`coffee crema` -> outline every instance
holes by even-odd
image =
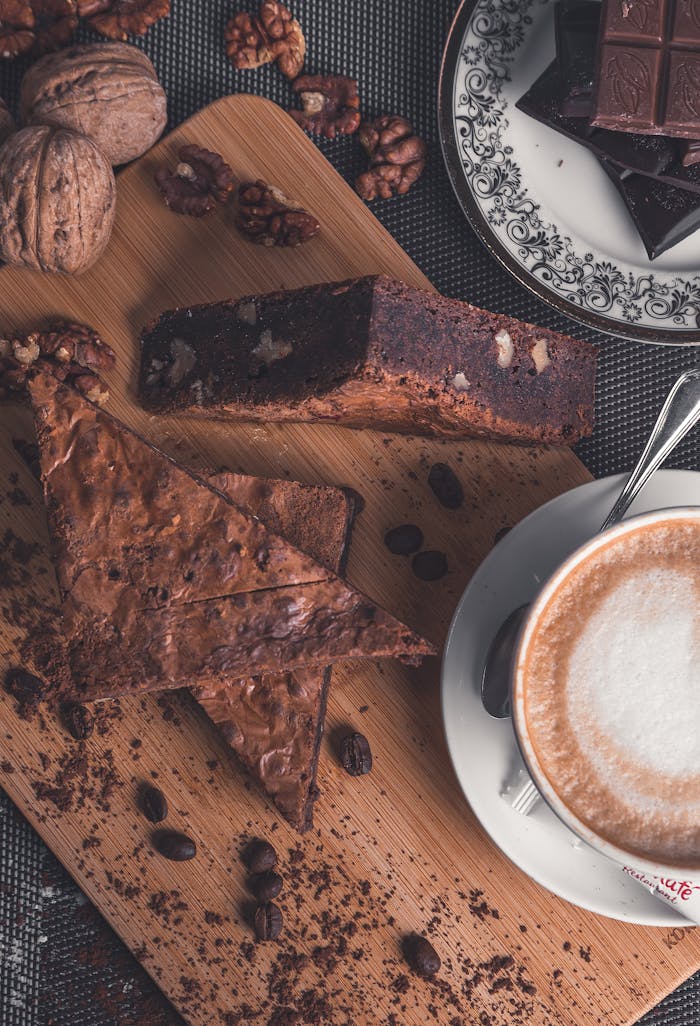
[[[669,866],[700,867],[700,518],[678,517],[644,523],[595,549],[563,578],[539,615],[518,666],[525,729],[544,776],[569,811],[596,834],[632,855]]]

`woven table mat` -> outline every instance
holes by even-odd
[[[603,337],[560,316],[525,291],[492,260],[465,223],[444,171],[437,134],[436,99],[441,53],[457,2],[446,0],[294,0],[293,11],[302,24],[308,44],[306,71],[345,74],[358,78],[363,114],[401,113],[429,143],[429,164],[424,178],[406,197],[372,203],[372,210],[441,292],[602,344],[597,385],[597,426],[594,436],[578,446],[578,454],[596,477],[629,469],[640,451],[662,400],[677,375],[700,359],[692,349],[665,349]],[[0,792],[0,1026],[181,1026],[182,1021],[6,797]],[[235,7],[230,0],[172,0],[173,13],[137,42],[151,57],[168,94],[170,128],[222,95],[244,90],[266,96],[287,108],[293,105],[291,88],[276,69],[267,66],[252,72],[234,72],[223,53],[223,27]],[[646,1026],[697,1026],[700,1021],[700,977],[698,973],[640,1021]],[[319,148],[351,184],[365,163],[356,139],[319,140]],[[0,94],[16,108],[19,80],[26,63],[0,61]],[[694,433],[676,452],[668,465],[697,470],[700,464],[700,433]]]

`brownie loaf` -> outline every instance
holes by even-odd
[[[473,435],[539,443],[572,444],[592,430],[596,349],[589,344],[380,276],[368,277],[165,312],[142,332],[139,395],[144,406],[155,412],[184,412],[242,421],[326,421],[349,427],[458,438]]]

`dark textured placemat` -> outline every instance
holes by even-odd
[[[406,115],[430,144],[430,159],[425,178],[404,198],[373,203],[372,210],[442,292],[602,343],[598,380],[598,424],[594,436],[579,447],[578,453],[596,477],[628,469],[640,451],[665,393],[679,372],[700,360],[690,349],[663,349],[603,338],[564,319],[516,284],[487,254],[464,221],[442,166],[436,123],[436,98],[441,52],[457,2],[447,0],[296,0],[293,7],[308,40],[307,70],[357,76],[364,114],[399,113]],[[178,1026],[182,1022],[4,795],[0,794],[0,1024],[7,1026]],[[152,57],[168,94],[171,127],[219,96],[238,91],[258,92],[289,108],[292,94],[288,84],[273,67],[237,74],[225,59],[222,42],[224,24],[236,5],[218,0],[172,0],[174,13],[138,42]],[[696,975],[641,1021],[647,1026],[697,1026],[700,1021],[700,974]],[[354,138],[319,142],[321,150],[350,183],[365,163]],[[15,104],[23,62],[0,62],[0,94]],[[700,463],[700,434],[696,433],[678,449],[669,465],[697,470]]]

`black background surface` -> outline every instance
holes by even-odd
[[[598,336],[553,312],[511,279],[485,252],[462,217],[442,164],[437,129],[436,102],[441,53],[457,5],[456,0],[294,0],[293,11],[302,24],[308,44],[306,72],[348,74],[358,78],[363,114],[401,113],[429,143],[429,163],[425,176],[407,197],[372,203],[373,212],[442,292],[602,344],[597,384],[597,426],[594,436],[580,445],[577,452],[596,477],[629,469],[640,452],[664,396],[678,373],[700,361],[693,348],[662,348]],[[178,1026],[182,1022],[5,796],[0,791],[0,1026],[130,1026]],[[293,105],[290,86],[274,67],[236,73],[223,55],[223,31],[227,18],[239,7],[229,0],[172,0],[173,13],[137,42],[152,58],[168,95],[170,128],[221,95],[242,91],[265,95],[287,108]],[[700,973],[641,1020],[647,1026],[697,1026],[700,1021]],[[356,138],[317,141],[322,151],[351,184],[365,163]],[[15,108],[24,61],[0,62],[0,94]],[[699,469],[700,431],[678,448],[668,465],[689,469]]]

